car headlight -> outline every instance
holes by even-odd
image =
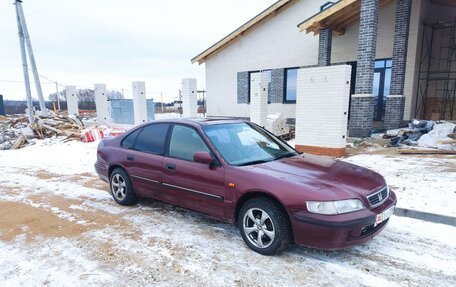
[[[308,211],[314,213],[328,215],[342,214],[345,213],[357,211],[365,208],[364,204],[360,200],[356,199],[347,199],[349,200],[331,201],[309,201],[306,203]]]

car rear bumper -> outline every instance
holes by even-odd
[[[100,179],[106,182],[109,182],[109,174],[108,176],[109,171],[109,167],[101,163],[97,162],[94,165],[96,171]]]
[[[333,215],[332,216],[313,214],[306,211],[300,211],[293,213],[292,220],[292,224],[295,241],[297,244],[324,249],[341,249],[366,242],[370,240],[385,228],[389,220],[386,220],[375,226],[376,216],[392,206],[395,206],[397,201],[395,194],[391,190],[389,198],[384,203],[372,210],[364,210],[347,214]]]

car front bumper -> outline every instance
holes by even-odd
[[[396,205],[397,200],[395,194],[391,191],[387,200],[379,206],[371,210],[367,209],[351,213],[335,215],[321,215],[309,213],[308,211],[297,211],[292,213],[292,225],[295,242],[300,245],[332,250],[346,248],[355,245],[363,243],[370,240],[386,227],[389,219],[375,225],[376,216],[391,207]]]

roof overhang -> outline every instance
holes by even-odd
[[[191,62],[194,63],[198,62],[200,64],[204,63],[207,57],[218,50],[226,45],[230,42],[243,34],[247,30],[259,23],[270,15],[277,11],[284,6],[294,0],[279,0],[250,20],[222,39],[192,59]]]
[[[361,0],[340,0],[333,5],[326,9],[318,13],[298,24],[298,27],[301,32],[304,31],[307,33],[313,32],[315,36],[320,33],[320,29],[330,28],[335,32],[341,35],[345,33],[345,27],[359,19],[360,15]],[[394,0],[380,0],[380,5],[384,5]]]

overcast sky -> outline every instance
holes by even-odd
[[[276,1],[274,0],[173,0],[167,1],[137,0],[23,0],[23,6],[37,63],[39,73],[64,85],[75,85],[79,88],[93,88],[93,83],[106,83],[109,90],[124,90],[127,97],[131,97],[131,81],[138,80],[146,81],[147,96],[159,101],[159,93],[163,92],[165,101],[172,101],[177,95],[181,79],[187,77],[197,78],[199,90],[205,88],[205,78],[204,65],[191,64],[189,60]],[[25,99],[25,95],[15,12],[14,0],[0,0],[0,93],[7,99]],[[42,79],[43,92],[47,100],[49,93],[55,92],[55,84]],[[32,82],[32,96],[37,96]]]

